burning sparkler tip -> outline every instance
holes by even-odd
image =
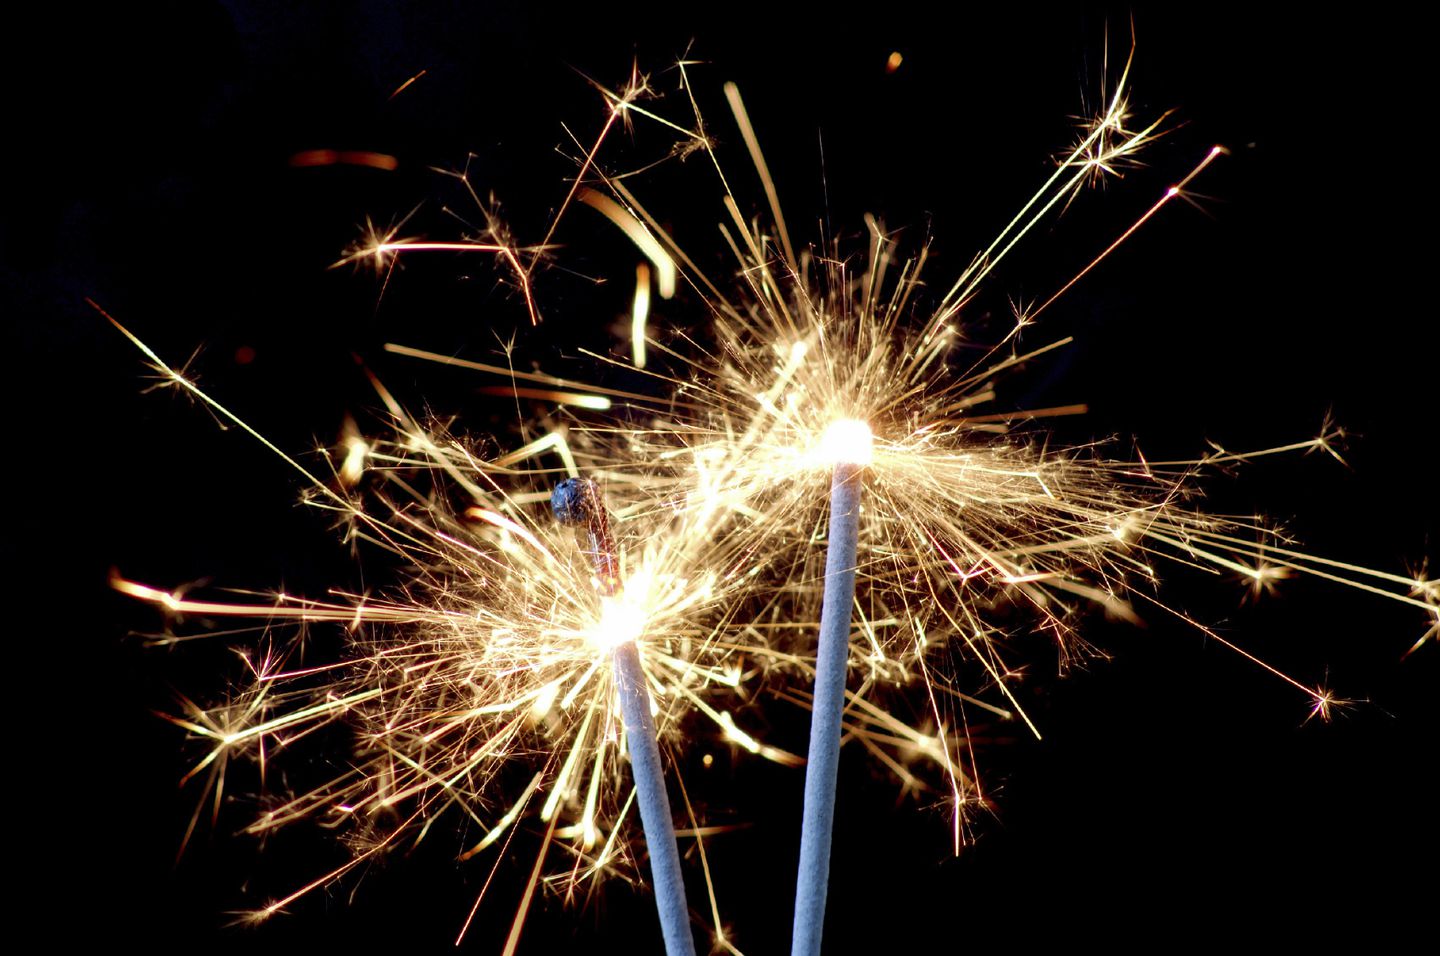
[[[826,462],[851,464],[864,466],[871,463],[873,456],[873,435],[867,422],[855,419],[838,419],[830,424],[821,439],[820,455]]]
[[[566,479],[557,484],[551,496],[551,508],[556,519],[560,524],[568,526],[579,526],[588,524],[594,518],[598,497],[598,488],[592,479],[576,477]]]

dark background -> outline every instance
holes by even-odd
[[[465,166],[481,196],[494,192],[518,241],[538,241],[575,168],[563,123],[588,144],[604,107],[576,70],[617,86],[636,58],[682,117],[670,64],[690,46],[697,88],[743,206],[763,202],[718,90],[725,79],[741,84],[799,243],[826,217],[835,232],[858,234],[864,211],[936,242],[930,280],[941,286],[1011,217],[1070,139],[1069,118],[1097,99],[1107,24],[1114,63],[1129,42],[1127,9],[968,9],[963,19],[895,5],[852,15],[775,5],[661,13],[588,7],[562,14],[489,4],[172,4],[74,10],[14,36],[2,222],[10,427],[7,546],[11,632],[10,828],[32,897],[19,919],[44,937],[142,942],[156,951],[402,945],[416,953],[448,948],[487,868],[453,864],[458,838],[439,831],[417,853],[308,899],[260,929],[228,928],[229,912],[254,907],[344,858],[327,834],[302,827],[262,845],[232,833],[247,820],[243,798],[173,862],[195,793],[174,786],[196,752],[149,711],[171,707],[171,688],[217,700],[239,669],[221,643],[148,651],[130,632],[156,630],[159,615],[106,590],[108,569],[164,586],[205,578],[218,585],[308,593],[387,580],[383,561],[354,561],[321,516],[299,506],[297,477],[255,442],[168,393],[145,395],[141,357],[82,301],[91,295],[176,364],[203,346],[192,367],[207,390],[293,453],[334,442],[344,415],[375,405],[351,355],[361,356],[411,407],[427,406],[477,432],[505,428],[514,415],[469,377],[383,355],[390,340],[487,359],[525,316],[489,264],[441,256],[412,260],[382,297],[374,276],[328,269],[367,216],[442,238],[459,230],[441,208],[480,218],[441,168]],[[1176,203],[1050,312],[1032,343],[1073,332],[1079,344],[1009,386],[1013,405],[1089,401],[1092,415],[1060,424],[1062,440],[1134,435],[1152,458],[1288,443],[1314,434],[1327,409],[1350,433],[1347,470],[1325,456],[1265,460],[1207,485],[1212,509],[1280,518],[1315,552],[1403,574],[1435,551],[1432,264],[1403,232],[1430,219],[1418,30],[1395,22],[1267,19],[1224,5],[1136,14],[1135,109],[1144,116],[1175,108],[1174,132],[1144,155],[1148,166],[1081,198],[1000,269],[970,313],[978,322],[1013,296],[1047,296],[1218,141],[1234,151],[1196,183],[1205,212]],[[1187,628],[1159,619],[1142,631],[1095,621],[1088,635],[1114,657],[1063,677],[1037,652],[1021,690],[1047,737],[991,726],[980,758],[995,806],[960,859],[949,859],[944,813],[908,800],[857,755],[846,752],[827,938],[838,953],[944,938],[963,948],[1211,940],[1328,941],[1353,931],[1381,950],[1423,927],[1434,884],[1435,642],[1399,660],[1426,625],[1420,612],[1317,582],[1293,581],[1255,607],[1236,581],[1176,578],[1170,599],[1302,681],[1360,701],[1329,724],[1307,722],[1304,696]],[[802,772],[725,759],[703,785],[716,819],[749,826],[709,842],[723,914],[747,953],[781,952],[788,934]],[[523,339],[524,356],[584,376],[577,349],[617,347],[611,326],[628,305],[634,252],[584,209],[561,222],[557,268],[538,276],[543,335]],[[614,882],[584,908],[537,902],[522,950],[650,951],[659,946],[648,897]],[[642,192],[709,273],[728,280],[715,179],[698,157],[654,172]],[[522,849],[481,909],[466,949],[497,951],[530,859]],[[394,154],[398,170],[289,167],[291,154],[322,147]],[[656,152],[665,139],[642,124],[632,141],[617,135],[612,169]],[[701,303],[681,295],[655,321],[703,330]],[[776,739],[803,742],[804,714],[773,705]],[[705,906],[693,864],[691,902]]]

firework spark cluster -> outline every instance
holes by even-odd
[[[1012,691],[1015,655],[1038,636],[1070,659],[1088,652],[1081,625],[1091,615],[1175,614],[1218,641],[1224,638],[1165,605],[1159,582],[1169,568],[1239,576],[1261,589],[1290,574],[1310,574],[1417,606],[1440,629],[1440,591],[1434,582],[1310,556],[1257,520],[1207,514],[1194,506],[1195,479],[1205,470],[1272,453],[1334,451],[1334,431],[1278,448],[1168,462],[1115,456],[1106,445],[1054,448],[1035,421],[1083,412],[1083,406],[1012,410],[1003,401],[1005,376],[1068,342],[1021,346],[1022,334],[1073,282],[1015,316],[1011,329],[979,349],[966,310],[996,265],[1087,185],[1125,167],[1165,129],[1164,117],[1136,121],[1127,104],[1128,65],[1111,96],[1014,220],[937,297],[925,281],[929,247],[910,248],[872,219],[858,243],[823,235],[813,247],[795,244],[738,90],[725,91],[765,199],[759,216],[724,172],[692,95],[685,116],[665,115],[643,76],[606,96],[606,120],[555,220],[593,208],[625,231],[640,254],[631,341],[602,361],[642,370],[650,387],[631,392],[439,355],[399,342],[390,351],[475,368],[515,396],[555,408],[545,435],[530,442],[476,441],[414,416],[376,380],[390,426],[374,436],[354,432],[317,468],[287,455],[131,335],[163,377],[280,454],[304,479],[310,504],[333,512],[347,539],[394,554],[412,569],[409,580],[381,593],[209,601],[118,578],[114,586],[187,622],[249,617],[272,625],[246,655],[254,680],[221,707],[185,703],[168,717],[204,745],[189,776],[204,780],[201,814],[219,809],[228,766],[241,759],[270,764],[319,734],[343,748],[327,781],[267,801],[248,829],[257,835],[304,818],[344,830],[356,852],[350,861],[257,910],[263,918],[383,854],[412,844],[445,818],[464,822],[462,859],[483,858],[496,868],[521,829],[544,833],[510,939],[513,947],[534,891],[581,894],[605,876],[636,877],[633,804],[610,651],[632,640],[639,649],[663,749],[715,738],[784,765],[804,762],[747,730],[747,712],[762,700],[807,704],[823,581],[826,506],[837,422],[865,422],[874,442],[866,465],[845,723],[847,738],[911,790],[928,789],[948,804],[955,849],[964,841],[970,810],[985,800],[967,730],[975,716],[1031,722]],[[722,231],[733,258],[712,277],[648,213],[638,180],[609,167],[602,148],[614,127],[649,122],[676,134],[675,155],[705,154],[724,190]],[[436,249],[492,255],[536,322],[553,227],[534,246],[519,246],[501,231],[446,242],[396,235],[372,236],[347,258],[391,269],[399,258]],[[619,574],[609,582],[547,507],[556,481],[582,475],[600,482],[615,534]],[[710,315],[702,333],[665,332],[647,325],[652,280],[659,297],[692,296]],[[300,636],[320,622],[346,630],[349,648],[339,659],[313,660]],[[676,812],[705,869],[704,825],[685,795]],[[1223,150],[1205,154],[1135,225],[1174,200]],[[1320,716],[1336,704],[1330,692],[1272,672],[1304,693]],[[727,947],[717,893],[707,876],[710,937]],[[1097,263],[1134,230],[1097,243]]]

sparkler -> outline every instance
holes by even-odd
[[[879,735],[859,733],[875,691],[918,672],[936,724],[929,752],[949,778],[958,844],[963,808],[978,798],[973,775],[958,763],[962,699],[929,672],[944,645],[981,660],[999,694],[1010,696],[999,625],[986,618],[992,606],[1029,606],[1068,651],[1084,647],[1072,621],[1087,602],[1122,616],[1138,616],[1133,605],[1152,603],[1153,557],[1245,575],[1257,582],[1301,570],[1395,595],[1434,614],[1433,591],[1415,580],[1306,556],[1257,525],[1202,515],[1183,504],[1194,471],[1254,457],[1219,451],[1198,461],[1115,462],[1006,437],[1012,422],[1079,411],[1077,406],[988,415],[971,411],[996,397],[995,378],[1052,348],[1017,350],[1018,333],[1054,300],[1018,313],[1015,329],[982,362],[954,371],[962,310],[1001,257],[1090,177],[1122,161],[1157,133],[1153,124],[1129,129],[1119,93],[1027,209],[958,280],[925,321],[914,323],[924,249],[894,277],[897,242],[873,222],[865,268],[852,270],[836,244],[819,251],[794,251],[757,145],[751,147],[771,204],[778,243],[730,197],[731,238],[750,297],[733,304],[711,283],[717,315],[714,354],[682,355],[662,341],[652,348],[692,369],[674,381],[674,399],[623,399],[669,417],[660,428],[584,424],[574,430],[598,443],[624,432],[626,455],[598,452],[594,462],[608,477],[634,480],[631,514],[654,513],[660,501],[683,506],[685,530],[659,549],[692,575],[750,557],[748,568],[670,617],[646,633],[694,632],[709,650],[733,653],[696,607],[753,605],[763,590],[793,598],[795,623],[806,627],[816,589],[811,557],[818,471],[842,472],[815,450],[836,418],[864,418],[877,432],[864,513],[831,505],[831,514],[857,515],[858,556],[845,563],[858,577],[858,639],[851,648],[850,600],[822,599],[822,616],[844,610],[841,665],[861,675],[848,700],[852,733],[867,746]],[[411,495],[390,518],[379,520],[305,470],[322,504],[338,512],[357,534],[427,559],[424,577],[464,611],[352,599],[243,607],[198,601],[123,581],[121,589],[178,613],[239,614],[462,632],[472,603],[508,605],[519,593],[535,627],[558,628],[571,643],[539,686],[512,682],[492,705],[528,713],[457,780],[430,756],[406,766],[406,745],[460,738],[483,752],[494,725],[482,704],[450,705],[443,718],[412,710],[391,737],[376,736],[375,762],[290,812],[268,814],[258,831],[301,815],[360,814],[398,795],[423,807],[405,822],[422,828],[442,803],[487,820],[487,784],[502,775],[500,760],[532,745],[554,755],[474,850],[496,846],[530,805],[545,796],[546,840],[576,840],[578,881],[599,875],[616,857],[613,828],[598,855],[589,851],[607,830],[595,808],[605,801],[617,748],[599,728],[618,725],[599,687],[618,680],[587,643],[605,618],[550,532],[528,515],[529,496],[497,490],[515,459],[480,459],[434,438],[406,418],[397,439],[360,456],[397,477],[417,468],[437,469],[466,491],[468,523]],[[362,676],[324,701],[299,693],[284,701],[271,689],[316,676],[304,668],[266,663],[239,727],[212,727],[214,712],[190,716],[188,730],[216,742],[203,770],[242,747],[284,748],[298,735],[343,717],[379,727],[395,720],[384,681]],[[661,736],[696,702],[695,680],[723,685],[732,676],[697,652],[663,662]],[[480,673],[469,649],[451,654],[418,638],[371,657],[470,669],[452,700],[463,700]],[[610,180],[613,202],[684,264],[691,282],[707,283],[620,180]],[[539,319],[521,249],[489,244],[520,281],[531,317]],[[551,686],[591,723],[537,732],[555,714]],[[695,542],[724,525],[727,554],[694,561]],[[776,651],[769,661],[806,675],[808,661]],[[1275,451],[1330,450],[1333,434],[1314,439]],[[559,827],[562,808],[578,803],[586,795],[574,826]],[[1324,714],[1331,696],[1294,681]],[[400,253],[406,244],[390,237],[375,252]],[[1188,176],[1156,206],[1183,196]],[[1013,698],[991,706],[1024,714]],[[163,368],[175,385],[190,387],[182,374]],[[471,550],[502,557],[493,568]],[[604,398],[581,387],[565,394]],[[565,625],[548,619],[555,605]]]
[[[223,768],[231,756],[251,749],[264,762],[325,726],[342,720],[357,725],[361,747],[351,770],[264,813],[249,829],[258,834],[307,816],[372,834],[353,860],[262,909],[260,919],[428,828],[437,815],[453,806],[487,831],[463,858],[509,843],[515,822],[536,803],[547,833],[507,948],[514,948],[550,842],[572,841],[575,863],[565,880],[572,890],[614,868],[622,851],[620,826],[634,800],[646,825],[668,949],[694,951],[656,738],[674,733],[684,713],[697,709],[713,719],[723,737],[780,760],[788,756],[752,741],[728,714],[703,700],[708,686],[734,686],[741,678],[724,620],[708,615],[721,596],[746,581],[744,563],[682,519],[667,526],[655,515],[622,580],[624,556],[598,507],[557,496],[557,517],[584,520],[596,534],[591,550],[597,582],[565,561],[563,542],[531,515],[527,503],[548,497],[504,493],[503,477],[543,477],[549,471],[516,472],[514,467],[546,449],[559,450],[570,471],[575,458],[556,435],[487,461],[420,426],[380,387],[400,430],[395,442],[350,443],[336,476],[352,473],[356,447],[369,469],[384,474],[405,499],[382,498],[384,511],[365,509],[281,451],[116,323],[162,375],[256,438],[307,478],[320,505],[341,514],[353,533],[415,562],[415,593],[400,601],[351,596],[321,601],[280,596],[273,604],[204,601],[119,578],[114,587],[175,614],[343,623],[356,633],[356,659],[317,666],[293,664],[286,654],[268,655],[255,668],[256,686],[240,704],[215,711],[192,707],[173,721],[212,746],[188,776],[207,772],[217,808]],[[513,775],[506,765],[536,749],[543,757],[518,797],[495,818],[495,787]],[[618,728],[623,724],[638,792],[607,811],[615,790]],[[440,484],[424,490],[424,474],[443,479],[472,503],[452,509]],[[362,636],[372,625],[386,628],[377,639]],[[659,694],[656,720],[647,684]],[[642,657],[635,643],[643,633],[647,648]]]
[[[608,604],[607,642],[611,644],[617,696],[620,700],[637,794],[656,890],[657,905],[668,954],[694,954],[679,856],[651,710],[651,703],[636,642],[645,624],[623,611],[623,605]],[[608,516],[597,485],[592,480],[572,478],[557,485],[552,497],[552,508],[560,524],[583,527],[587,535],[602,598],[613,600],[623,590],[615,545],[610,531]]]

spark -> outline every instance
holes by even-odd
[[[485,386],[477,390],[484,394],[488,394],[540,400],[554,403],[558,405],[572,405],[591,410],[604,411],[610,409],[612,402],[604,396],[556,390],[530,388],[519,386]]]
[[[422,78],[428,73],[428,69],[422,69],[415,75],[407,79],[402,83],[387,97],[387,101],[392,101],[412,85]]]
[[[502,259],[512,272],[523,296],[532,325],[540,324],[540,316],[533,297],[530,272],[520,261],[521,254],[527,251],[538,253],[540,249],[527,250],[501,243],[477,242],[429,242],[418,240],[400,239],[392,235],[377,236],[349,251],[336,265],[364,261],[370,261],[377,271],[386,272],[397,256],[403,253],[420,252],[447,252],[493,254]]]
[[[677,271],[676,264],[650,230],[613,199],[594,190],[587,189],[578,196],[581,202],[595,209],[617,226],[636,246],[655,268],[655,279],[658,292],[662,299],[671,299],[675,294]]]
[[[338,165],[350,165],[368,167],[384,171],[395,171],[399,165],[398,159],[392,155],[371,151],[318,149],[297,152],[290,157],[288,165],[298,168]]]
[[[1152,206],[1086,266],[1035,310],[1027,314],[1027,321],[1033,323],[1040,313],[1046,310],[1142,227],[1168,203],[1178,196],[1183,196],[1185,187],[1215,160],[1228,152],[1224,147],[1217,145],[1212,147],[1203,159],[1178,183],[1168,188]]]
[[[361,435],[354,420],[347,416],[345,421],[342,445],[345,450],[345,455],[338,473],[341,483],[347,487],[353,487],[359,483],[365,471],[367,457],[370,451],[369,445]]]
[[[631,324],[632,358],[635,367],[643,369],[647,362],[646,339],[646,328],[650,307],[650,269],[642,262],[636,269],[636,289],[633,303]]]

